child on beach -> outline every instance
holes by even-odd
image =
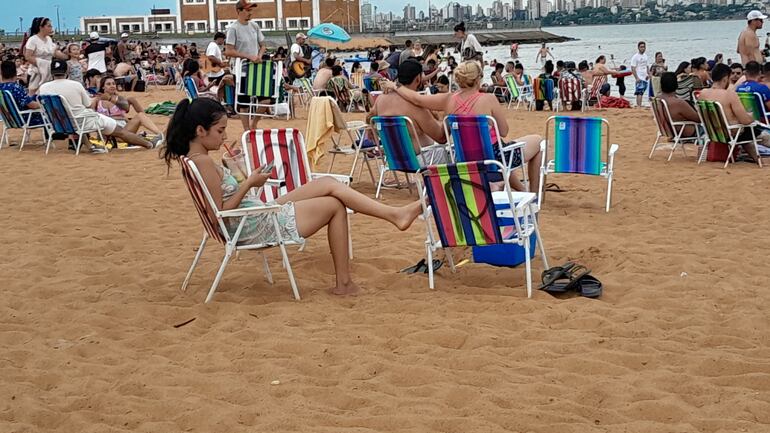
[[[297,241],[311,236],[322,228],[327,227],[329,245],[336,274],[336,285],[329,291],[339,295],[354,294],[359,288],[351,279],[348,246],[347,208],[359,213],[375,217],[389,222],[402,231],[408,229],[422,211],[422,205],[418,200],[404,207],[388,206],[372,199],[331,178],[321,178],[310,182],[280,197],[272,203],[282,205],[279,220],[283,238]],[[208,152],[218,151],[226,139],[227,116],[224,108],[215,100],[200,98],[191,102],[185,99],[180,102],[168,126],[167,141],[162,157],[170,168],[171,161],[186,157],[195,163],[219,210],[258,206],[263,203],[246,195],[252,188],[264,186],[270,175],[257,170],[240,184],[227,169],[216,164]],[[265,242],[270,243],[276,241],[271,221],[264,216],[249,217],[240,236],[240,241],[247,243]],[[227,221],[228,231],[235,233],[239,222]]]
[[[82,84],[83,82],[83,69],[82,65],[80,61],[80,56],[81,50],[79,44],[72,43],[68,45],[66,53],[69,56],[69,60],[67,61],[68,67],[68,78],[71,80],[76,81]]]

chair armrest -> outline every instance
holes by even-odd
[[[268,213],[276,213],[281,209],[281,205],[265,205],[263,206],[259,206],[235,209],[223,211],[220,211],[216,214],[221,217],[235,217],[250,216]]]
[[[544,154],[546,150],[547,144],[545,139],[542,139],[540,143],[540,152]]]
[[[310,177],[314,180],[327,177],[331,178],[337,181],[346,185],[350,184],[350,177],[346,175],[335,174],[329,173],[312,173]]]
[[[610,148],[609,155],[613,155],[618,151],[619,147],[619,145],[617,144],[612,144]]]
[[[515,142],[513,143],[508,145],[502,148],[502,151],[508,151],[513,150],[517,148],[522,148],[524,147],[526,143],[524,142]]]
[[[671,123],[674,126],[693,126],[700,125],[700,123],[699,122],[689,121],[675,121]]]

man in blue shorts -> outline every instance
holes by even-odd
[[[649,57],[645,54],[646,48],[646,44],[643,40],[638,43],[638,52],[631,59],[630,63],[632,72],[636,81],[634,95],[635,93],[637,107],[642,107],[642,98],[648,86],[649,68]]]

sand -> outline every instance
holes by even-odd
[[[312,238],[305,252],[289,249],[303,299],[294,302],[276,250],[269,253],[276,284],[265,283],[257,254],[245,253],[229,267],[213,303],[202,303],[221,259],[222,248],[210,244],[186,294],[179,289],[203,231],[176,166],[169,173],[154,151],[126,151],[75,157],[61,145],[47,157],[39,145],[0,150],[0,199],[3,204],[0,264],[0,432],[425,432],[770,432],[770,294],[767,273],[768,229],[767,170],[742,162],[724,170],[715,162],[697,166],[692,156],[665,162],[666,150],[647,160],[655,128],[649,110],[599,111],[611,124],[613,141],[619,143],[614,204],[611,213],[603,212],[604,183],[599,179],[569,176],[551,179],[569,192],[549,195],[541,215],[541,230],[553,265],[572,259],[587,265],[606,286],[602,300],[556,299],[540,291],[526,300],[523,270],[468,264],[453,275],[445,267],[438,272],[436,291],[428,290],[426,277],[401,275],[396,270],[414,263],[423,255],[424,226],[418,222],[406,233],[361,214],[353,217],[354,275],[365,291],[356,298],[334,298],[325,292],[334,280],[324,233]],[[548,113],[509,112],[513,135],[543,131]],[[182,94],[167,89],[140,97],[145,102],[180,98]],[[404,204],[412,199],[406,191],[386,190],[386,203]],[[262,126],[305,125],[300,121],[263,121]],[[365,176],[356,187],[368,194],[375,190]],[[240,122],[230,121],[230,139],[240,136]]]

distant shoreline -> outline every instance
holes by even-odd
[[[666,24],[689,23],[695,22],[710,23],[716,22],[720,23],[732,21],[745,21],[739,18],[734,19],[727,19],[705,20],[685,20],[669,21],[647,22],[623,23],[614,23],[592,24],[557,25],[545,26],[540,27],[543,29],[553,29],[576,28],[596,27],[613,26],[621,26],[644,25]]]

